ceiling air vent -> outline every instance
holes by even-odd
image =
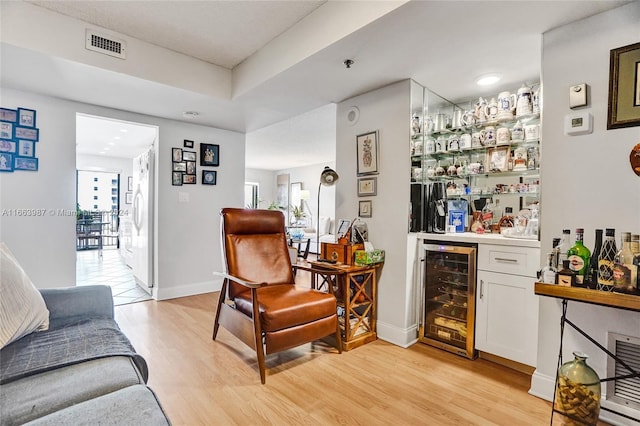
[[[126,59],[126,42],[98,34],[94,31],[87,29],[86,32],[86,42],[85,47],[89,50],[123,59]]]

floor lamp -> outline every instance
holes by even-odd
[[[325,166],[322,172],[320,177],[320,181],[318,189],[317,215],[316,234],[316,252],[319,260],[320,256],[320,235],[319,233],[320,229],[320,225],[319,221],[320,217],[320,191],[322,186],[332,186],[339,180],[339,175],[334,170],[327,166]]]

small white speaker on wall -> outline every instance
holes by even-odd
[[[346,115],[347,121],[349,125],[353,125],[358,121],[360,112],[359,113],[359,109],[355,106],[351,106],[347,111]]]

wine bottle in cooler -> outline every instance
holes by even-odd
[[[598,272],[597,289],[604,291],[613,291],[613,272],[614,262],[617,251],[615,239],[615,229],[611,228],[605,228],[605,237],[602,244],[598,261]]]
[[[573,246],[567,251],[570,269],[576,273],[576,286],[580,287],[584,287],[589,268],[591,253],[589,249],[584,246],[583,239],[584,229],[578,228],[576,231],[576,240]]]
[[[602,244],[602,239],[603,229],[595,229],[595,240],[594,247],[590,261],[589,272],[589,278],[587,283],[587,287],[593,289],[597,289],[598,271],[598,261],[601,248]]]

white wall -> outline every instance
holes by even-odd
[[[640,41],[640,2],[634,2],[625,6],[557,29],[544,34],[543,41],[542,81],[544,98],[541,161],[541,238],[542,256],[550,250],[553,237],[560,236],[562,228],[572,228],[583,227],[586,233],[585,244],[592,250],[594,242],[594,228],[615,227],[618,243],[621,231],[640,232],[640,178],[634,174],[629,165],[629,152],[640,139],[640,126],[606,131],[610,50]],[[540,297],[538,363],[532,382],[531,392],[550,400],[552,396],[558,350],[561,307],[559,300]],[[599,342],[606,342],[608,330],[640,338],[640,313],[569,302],[568,317]],[[564,116],[572,112],[568,105],[570,86],[584,82],[590,85],[590,102],[587,109],[594,117],[594,130],[592,134],[581,136],[565,136],[563,130]],[[564,342],[564,359],[571,359],[572,350],[581,350],[589,355],[588,364],[594,368],[601,378],[605,377],[606,355],[574,331],[566,327]],[[610,418],[608,412],[601,412],[602,418]],[[638,418],[640,413],[636,410],[633,415]]]
[[[162,299],[218,290],[221,283],[213,278],[211,272],[222,268],[219,238],[219,210],[223,207],[241,207],[243,202],[244,174],[244,135],[239,133],[46,97],[9,89],[2,88],[2,107],[13,108],[20,106],[37,110],[37,125],[40,130],[40,140],[37,152],[40,161],[39,172],[0,173],[0,204],[2,209],[67,209],[75,212],[75,118],[77,112],[159,126],[159,141],[156,148],[156,235],[155,297]],[[8,244],[36,285],[41,288],[75,285],[75,216],[47,215],[40,217],[0,216],[0,238]],[[201,185],[201,169],[198,165],[198,185],[171,186],[171,147],[181,147],[183,139],[195,140],[197,147],[200,142],[220,144],[221,159],[216,186]],[[187,193],[189,203],[178,203],[178,193]]]
[[[407,248],[409,203],[410,161],[409,154],[410,80],[405,80],[341,102],[337,107],[336,169],[341,178],[336,187],[336,216],[340,218],[354,218],[358,213],[356,162],[356,135],[377,130],[379,134],[379,173],[377,177],[377,196],[364,198],[373,201],[372,218],[363,220],[368,224],[369,240],[378,248],[386,250],[386,259],[378,285],[378,337],[405,347],[417,338],[415,313],[412,308],[414,304],[411,285],[407,281]],[[347,110],[353,106],[359,107],[360,113],[358,122],[350,126],[346,118]]]
[[[271,201],[276,199],[276,172],[270,170],[254,169],[246,169],[245,170],[245,182],[259,183],[258,207],[262,209],[268,208],[271,203]]]

